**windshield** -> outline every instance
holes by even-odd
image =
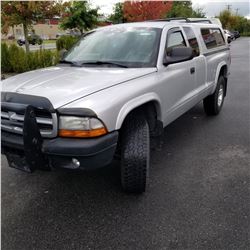
[[[123,65],[127,67],[155,67],[156,65],[161,32],[161,29],[153,28],[123,27],[113,27],[94,31],[84,36],[67,54],[64,59],[64,61],[77,63],[82,65],[93,66],[96,61],[98,66],[101,65],[107,67],[115,66],[115,63]],[[109,64],[100,64],[100,62],[109,62]]]

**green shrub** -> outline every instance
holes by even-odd
[[[23,48],[21,48],[13,44],[9,46],[5,45],[2,44],[2,52],[1,56],[2,64],[2,71],[6,73],[9,72],[21,73],[24,72],[41,68],[52,66],[58,63],[59,59],[59,55],[58,51],[44,50],[38,50],[33,52],[26,53]]]
[[[14,72],[21,73],[26,71],[29,70],[27,60],[26,52],[22,48],[18,47],[14,44],[11,44],[9,48],[9,58],[12,68]]]
[[[27,55],[28,70],[33,70],[43,67],[42,63],[41,62],[39,54],[41,52],[37,51],[33,51],[35,52],[29,52]]]
[[[68,50],[72,48],[72,47],[79,39],[79,37],[67,36],[61,36],[56,42],[56,46],[59,51],[63,49],[64,49]]]
[[[4,73],[13,71],[12,70],[11,63],[10,64],[9,55],[9,51],[8,47],[6,43],[1,43],[1,71]]]
[[[250,36],[250,31],[248,32],[243,32],[239,35],[247,37]]]

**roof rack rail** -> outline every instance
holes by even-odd
[[[210,19],[206,18],[202,18],[198,19],[199,18],[195,19],[195,17],[193,20],[188,18],[188,22],[193,23],[207,23],[212,24],[212,21]]]
[[[184,17],[176,17],[174,18],[168,18],[162,19],[148,20],[145,22],[163,22],[178,21],[183,21],[187,23],[210,23],[210,24],[212,23],[210,19],[206,18],[194,19],[194,20]]]
[[[150,20],[146,20],[146,22],[155,22],[155,21],[157,22],[160,21],[158,22],[163,21],[174,21],[183,20],[187,22],[188,20],[188,18],[184,17],[173,17],[175,18],[170,18],[160,19]]]

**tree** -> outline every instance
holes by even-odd
[[[2,1],[1,6],[1,10],[2,32],[8,32],[9,27],[22,24],[23,26],[25,41],[26,51],[29,52],[28,31],[30,27],[31,27],[33,23],[44,19],[53,17],[56,13],[54,7],[56,2],[44,1]]]
[[[232,29],[236,24],[237,20],[236,16],[235,16],[230,12],[232,11],[226,10],[225,10],[221,12],[220,11],[219,18],[222,24],[223,28],[228,29]]]
[[[77,2],[72,2],[71,6],[68,7],[65,12],[63,22],[62,20],[61,27],[64,29],[72,29],[76,28],[82,33],[86,30],[92,29],[97,23],[99,14],[98,16],[98,8],[90,8],[90,7],[87,1],[75,1]]]
[[[249,34],[250,32],[250,20],[249,20],[242,16],[233,14],[232,12],[228,10],[221,11],[218,17],[220,20],[222,24],[223,28],[231,30],[236,30],[242,33],[246,33]]]
[[[173,5],[171,9],[167,14],[166,16],[167,18],[182,17],[190,17],[201,18],[205,17],[205,13],[202,12],[202,9],[196,9],[196,10],[192,8],[192,2],[190,1],[174,1]]]
[[[113,14],[110,15],[109,18],[110,21],[115,24],[127,22],[126,21],[125,17],[124,19],[124,14],[123,10],[124,4],[120,2],[119,2],[115,4],[113,8]]]
[[[128,21],[132,22],[135,21],[141,21],[158,19],[163,18],[170,9],[171,9],[172,5],[172,1],[160,1],[157,0],[153,1],[125,1],[123,10],[124,14],[124,18]]]

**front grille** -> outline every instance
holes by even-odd
[[[43,109],[35,109],[36,120],[42,137],[44,137],[51,138],[56,136],[57,134],[57,117],[56,113],[51,113],[47,110]],[[17,111],[13,111],[5,109],[1,111],[1,126],[2,130],[13,133],[19,134],[23,134],[24,112],[26,111],[21,109]]]

